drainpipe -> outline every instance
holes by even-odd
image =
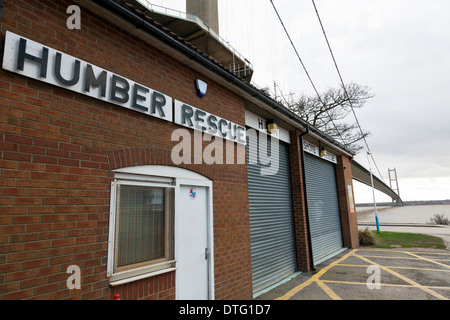
[[[310,227],[309,216],[308,204],[307,193],[306,181],[305,158],[304,145],[303,141],[303,137],[310,133],[309,126],[308,124],[306,127],[306,131],[301,134],[300,137],[300,144],[302,159],[301,163],[302,165],[303,186],[303,190],[305,202],[305,213],[307,228],[308,239],[308,243],[310,258],[310,266],[313,271],[316,271],[314,263],[313,256],[312,244]]]

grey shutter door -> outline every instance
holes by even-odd
[[[279,168],[275,175],[261,175],[261,169],[266,167],[258,161],[255,165],[257,158],[259,143],[247,141],[248,180],[250,215],[251,243],[251,249],[253,284],[253,291],[257,292],[283,279],[296,272],[296,253],[294,235],[293,217],[289,162],[289,145],[279,142],[279,154],[271,155],[279,158]],[[271,154],[270,139],[268,140],[267,154]]]
[[[321,159],[315,156],[305,153],[305,171],[307,194],[307,199],[313,258],[314,263],[339,250],[343,247],[338,197],[335,170],[334,164]]]

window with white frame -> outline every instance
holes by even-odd
[[[174,187],[170,179],[153,182],[138,180],[117,179],[112,184],[109,246],[108,261],[108,274],[112,281],[123,281],[129,279],[141,278],[173,270],[175,265],[174,256]]]

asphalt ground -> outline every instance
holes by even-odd
[[[301,273],[290,280],[258,296],[255,300],[450,300],[450,251],[433,249],[413,248],[378,249],[374,248],[361,247],[357,249],[349,249],[317,266],[315,272]]]

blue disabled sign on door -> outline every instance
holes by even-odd
[[[197,196],[197,194],[195,188],[190,188],[189,196],[191,200],[195,200]]]

